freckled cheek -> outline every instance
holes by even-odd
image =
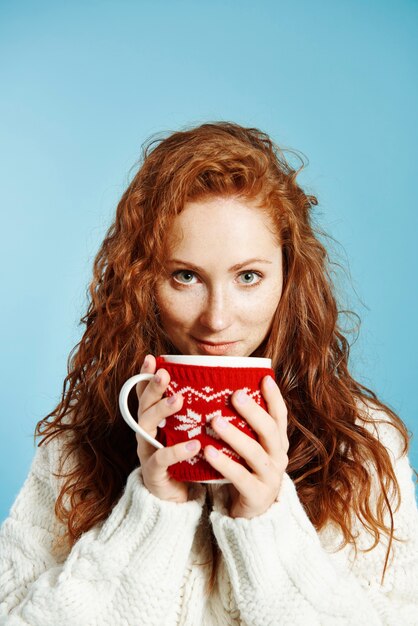
[[[164,326],[168,327],[175,326],[185,326],[189,325],[193,317],[195,308],[192,303],[183,297],[177,297],[177,294],[168,294],[163,291],[157,294],[157,303],[159,308],[161,320]]]
[[[249,316],[243,321],[243,325],[247,328],[249,340],[255,342],[252,349],[254,349],[267,337],[278,304],[277,300],[270,297],[267,301],[261,298],[262,306],[259,305],[255,308],[251,317]]]
[[[265,309],[266,313],[266,318],[271,319],[274,315],[276,311],[279,304],[280,298],[280,293],[278,293],[271,297],[270,301],[267,302],[266,305]]]
[[[272,319],[274,314],[274,310],[269,310],[265,307],[259,307],[255,310],[250,315],[248,314],[245,321],[247,325],[251,324],[251,327],[260,329],[261,331],[263,327],[268,327]]]
[[[156,302],[159,310],[161,321],[164,326],[173,322],[173,313],[176,309],[173,302],[173,298],[169,296],[169,295],[163,287],[158,287],[156,293]]]
[[[277,308],[279,300],[279,296],[276,294],[267,293],[269,294],[261,294],[250,303],[249,302],[243,303],[240,309],[242,314],[249,320],[256,322],[258,324],[268,324],[271,320]]]

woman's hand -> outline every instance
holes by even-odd
[[[230,506],[229,515],[234,518],[243,517],[250,519],[265,512],[277,498],[288,461],[289,442],[287,436],[287,408],[277,384],[269,375],[262,379],[261,390],[267,405],[267,412],[242,391],[234,392],[231,399],[234,407],[258,435],[258,442],[225,420],[225,427],[221,427],[219,418],[212,420],[211,425],[220,437],[224,441],[241,456],[254,471],[254,474],[219,450],[217,456],[210,456],[210,451],[216,449],[212,446],[205,446],[204,451],[205,459],[218,471],[232,483],[228,486],[230,498]]]
[[[157,449],[137,433],[137,453],[141,464],[143,481],[148,490],[158,498],[179,503],[188,502],[188,483],[180,482],[170,477],[166,469],[171,465],[193,457],[200,451],[200,441],[192,451],[185,446],[194,442],[182,443]],[[162,397],[170,381],[170,376],[166,369],[160,369],[155,373],[156,361],[153,355],[147,355],[141,368],[141,373],[152,373],[156,374],[154,378],[148,382],[142,382],[135,385],[139,401],[138,416],[138,424],[155,439],[157,432],[157,427],[161,421],[179,411],[183,403],[183,397],[178,395],[167,398]]]

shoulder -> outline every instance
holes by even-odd
[[[399,417],[399,422],[394,419],[387,410],[383,409],[372,399],[357,398],[358,413],[356,420],[356,424],[364,428],[383,445],[394,463],[405,457],[408,451],[411,435],[405,425]],[[407,439],[402,435],[403,431]]]
[[[396,479],[397,488],[394,492],[394,485],[392,481],[388,482],[388,469],[386,465],[384,483],[389,488],[388,496],[392,504],[398,507],[398,492],[401,502],[401,507],[397,519],[397,525],[401,524],[400,519],[404,517],[409,522],[412,516],[415,521],[415,533],[418,523],[416,497],[416,473],[413,468],[408,454],[411,436],[405,424],[399,418],[399,423],[385,410],[380,407],[372,400],[368,399],[367,402],[359,401],[359,414],[356,422],[366,429],[376,439],[380,442],[387,452],[392,466],[393,474]],[[381,498],[382,488],[382,478],[381,471],[383,466],[380,461],[376,464],[376,456],[372,455],[366,463],[367,468],[372,481],[372,486],[375,498]]]
[[[38,443],[31,466],[30,473],[51,488],[55,496],[59,494],[61,486],[61,474],[66,471],[71,464],[67,454],[69,437],[64,431],[46,440]]]

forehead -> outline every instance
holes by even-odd
[[[233,198],[212,198],[204,200],[188,202],[172,222],[167,233],[167,242],[170,250],[180,254],[182,251],[201,255],[212,250],[224,256],[232,249],[236,252],[237,247],[250,252],[252,256],[266,254],[266,249],[272,251],[279,247],[273,221],[269,215],[254,202]]]

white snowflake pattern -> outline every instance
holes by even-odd
[[[174,416],[180,423],[180,425],[174,427],[175,430],[187,431],[189,439],[194,437],[202,432],[202,415],[188,408],[186,410],[186,415],[175,414]]]
[[[190,386],[184,386],[180,388],[178,384],[174,381],[171,381],[167,389],[173,393],[178,393],[182,395],[186,398],[188,404],[192,404],[193,397],[199,398],[208,403],[214,401],[220,403],[224,402],[226,403],[229,397],[233,394],[234,390],[227,388],[218,392],[210,393],[214,391],[213,388],[207,386],[200,389],[196,389]],[[242,387],[243,390],[260,405],[261,395],[259,390],[250,391],[252,390],[247,387]]]
[[[187,431],[188,439],[190,439],[202,433],[202,426],[204,425],[206,434],[215,439],[219,440],[221,439],[217,432],[212,428],[211,423],[215,417],[223,417],[228,423],[235,419],[237,424],[243,428],[245,427],[245,423],[242,419],[237,419],[232,416],[227,415],[223,415],[220,409],[206,415],[205,421],[203,415],[188,408],[186,410],[186,414],[175,414],[173,417],[181,423],[173,428],[176,430]],[[166,423],[161,422],[159,427],[163,427]]]

